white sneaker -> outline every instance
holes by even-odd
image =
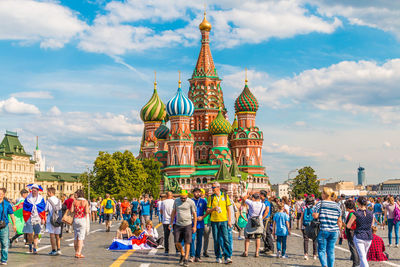
[[[217,260],[216,258],[216,263],[222,264],[223,263],[222,259],[218,258]]]
[[[289,257],[286,255],[283,256],[281,256],[281,258],[286,259]]]
[[[317,259],[317,255],[314,255],[313,258],[315,261]]]
[[[304,255],[304,260],[308,260],[308,255]]]
[[[278,258],[280,258],[280,251],[277,251],[276,256]]]
[[[388,247],[392,247],[392,245],[390,244],[388,244]]]
[[[397,244],[396,243],[395,248],[398,248],[400,246]]]
[[[231,264],[232,263],[232,259],[231,258],[228,258],[225,260],[225,264]]]

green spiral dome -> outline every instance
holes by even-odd
[[[165,105],[161,100],[158,94],[156,89],[155,88],[152,96],[145,106],[141,109],[140,114],[141,119],[145,122],[152,121],[163,121],[167,115]]]
[[[238,112],[255,112],[259,109],[259,104],[257,100],[254,95],[250,92],[250,90],[246,84],[242,92],[236,100],[235,103],[235,111]]]
[[[232,128],[231,124],[225,118],[220,110],[217,116],[211,123],[209,127],[209,132],[213,135],[224,134],[228,134],[231,132]]]

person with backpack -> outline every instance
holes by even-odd
[[[47,199],[45,211],[47,212],[46,230],[50,235],[50,241],[52,250],[48,255],[53,256],[61,255],[60,243],[60,239],[62,220],[62,207],[61,200],[55,196],[56,190],[53,186],[47,189],[47,193],[48,199]]]
[[[372,231],[372,227],[374,223],[374,219],[372,211],[367,208],[368,202],[367,198],[365,196],[361,196],[357,199],[358,205],[358,210],[354,214],[349,220],[347,224],[347,228],[351,228],[356,221],[356,228],[354,231],[354,236],[353,240],[360,258],[360,267],[368,267],[369,265],[367,259],[367,254],[373,238]]]
[[[350,258],[353,262],[353,267],[356,267],[360,265],[360,261],[358,253],[354,243],[354,231],[356,228],[356,222],[354,222],[352,226],[349,228],[346,227],[345,232],[346,237],[348,242],[349,249],[351,254],[351,258]],[[350,219],[354,216],[355,210],[355,205],[354,201],[350,200],[346,200],[345,205],[347,216],[345,219],[346,225],[347,225]]]
[[[301,209],[301,215],[300,220],[301,230],[303,235],[304,259],[308,261],[308,247],[309,239],[307,235],[306,236],[305,227],[306,227],[310,224],[313,219],[313,209],[315,202],[315,201],[314,197],[310,196],[309,195],[306,199],[305,204]],[[313,259],[316,260],[317,256],[317,239],[313,240]]]
[[[106,232],[110,232],[111,225],[113,216],[114,213],[115,215],[116,210],[116,206],[114,201],[110,198],[110,194],[106,193],[106,198],[102,201],[101,206],[104,210],[104,220],[106,223]]]
[[[388,203],[385,208],[386,209],[385,216],[385,220],[387,220],[388,230],[388,235],[389,243],[388,247],[392,247],[392,236],[393,228],[395,228],[395,246],[397,249],[399,242],[399,233],[400,219],[400,215],[399,204],[395,203],[394,199],[391,195],[388,199]],[[397,217],[396,219],[396,215],[397,213]]]

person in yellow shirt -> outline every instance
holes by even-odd
[[[104,209],[104,219],[106,223],[106,232],[110,232],[111,224],[113,216],[114,212],[115,214],[116,207],[115,202],[110,198],[110,194],[106,194],[106,198],[102,201],[101,205]]]
[[[208,214],[212,214],[210,218],[212,231],[214,242],[214,250],[216,257],[216,263],[222,263],[222,256],[221,252],[220,247],[222,248],[225,259],[225,263],[228,264],[232,263],[232,251],[231,247],[229,243],[228,232],[228,227],[232,227],[231,218],[232,215],[229,206],[232,205],[228,195],[221,192],[220,188],[220,184],[218,182],[214,182],[212,185],[213,194],[209,198],[207,202],[207,212],[204,216],[205,218]]]

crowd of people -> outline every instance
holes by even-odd
[[[387,261],[388,257],[383,240],[376,234],[378,229],[387,227],[388,237],[388,247],[392,246],[393,228],[395,233],[395,247],[399,246],[400,201],[390,196],[378,198],[336,196],[332,189],[325,187],[319,200],[313,195],[305,195],[296,199],[284,197],[280,199],[263,190],[259,192],[248,192],[240,196],[230,196],[217,181],[211,185],[211,193],[196,187],[190,194],[184,189],[176,199],[171,191],[161,195],[159,199],[155,199],[147,194],[140,198],[116,200],[107,193],[104,198],[94,199],[87,201],[82,190],[61,199],[56,196],[56,189],[48,187],[46,200],[41,194],[42,189],[40,185],[34,184],[28,186],[29,191],[24,188],[21,192],[21,198],[15,201],[9,201],[5,196],[6,192],[5,188],[0,188],[0,223],[1,265],[7,264],[9,246],[22,235],[29,253],[37,254],[38,242],[43,228],[50,236],[51,250],[48,255],[54,256],[61,255],[61,241],[63,230],[74,233],[75,258],[84,258],[82,252],[84,240],[89,231],[90,221],[105,225],[105,231],[110,232],[112,221],[121,221],[115,237],[119,239],[127,239],[144,233],[147,238],[147,245],[156,248],[163,248],[166,255],[170,254],[170,235],[173,235],[175,253],[180,255],[179,264],[187,267],[190,262],[202,263],[202,258],[209,258],[209,240],[212,233],[214,254],[216,263],[232,264],[233,238],[233,231],[238,232],[238,240],[244,240],[244,250],[241,257],[249,257],[250,240],[255,240],[254,257],[259,257],[261,252],[271,257],[287,258],[287,238],[295,227],[303,233],[304,260],[309,260],[309,242],[312,241],[312,258],[320,260],[321,266],[334,267],[335,255],[335,244],[347,240],[353,266],[368,266],[368,261]],[[307,229],[311,222],[319,220],[319,232],[316,238],[310,238]],[[157,216],[163,232],[161,237],[153,224],[153,215]],[[11,220],[15,235],[10,238],[8,225]],[[19,210],[22,215],[14,216]]]

